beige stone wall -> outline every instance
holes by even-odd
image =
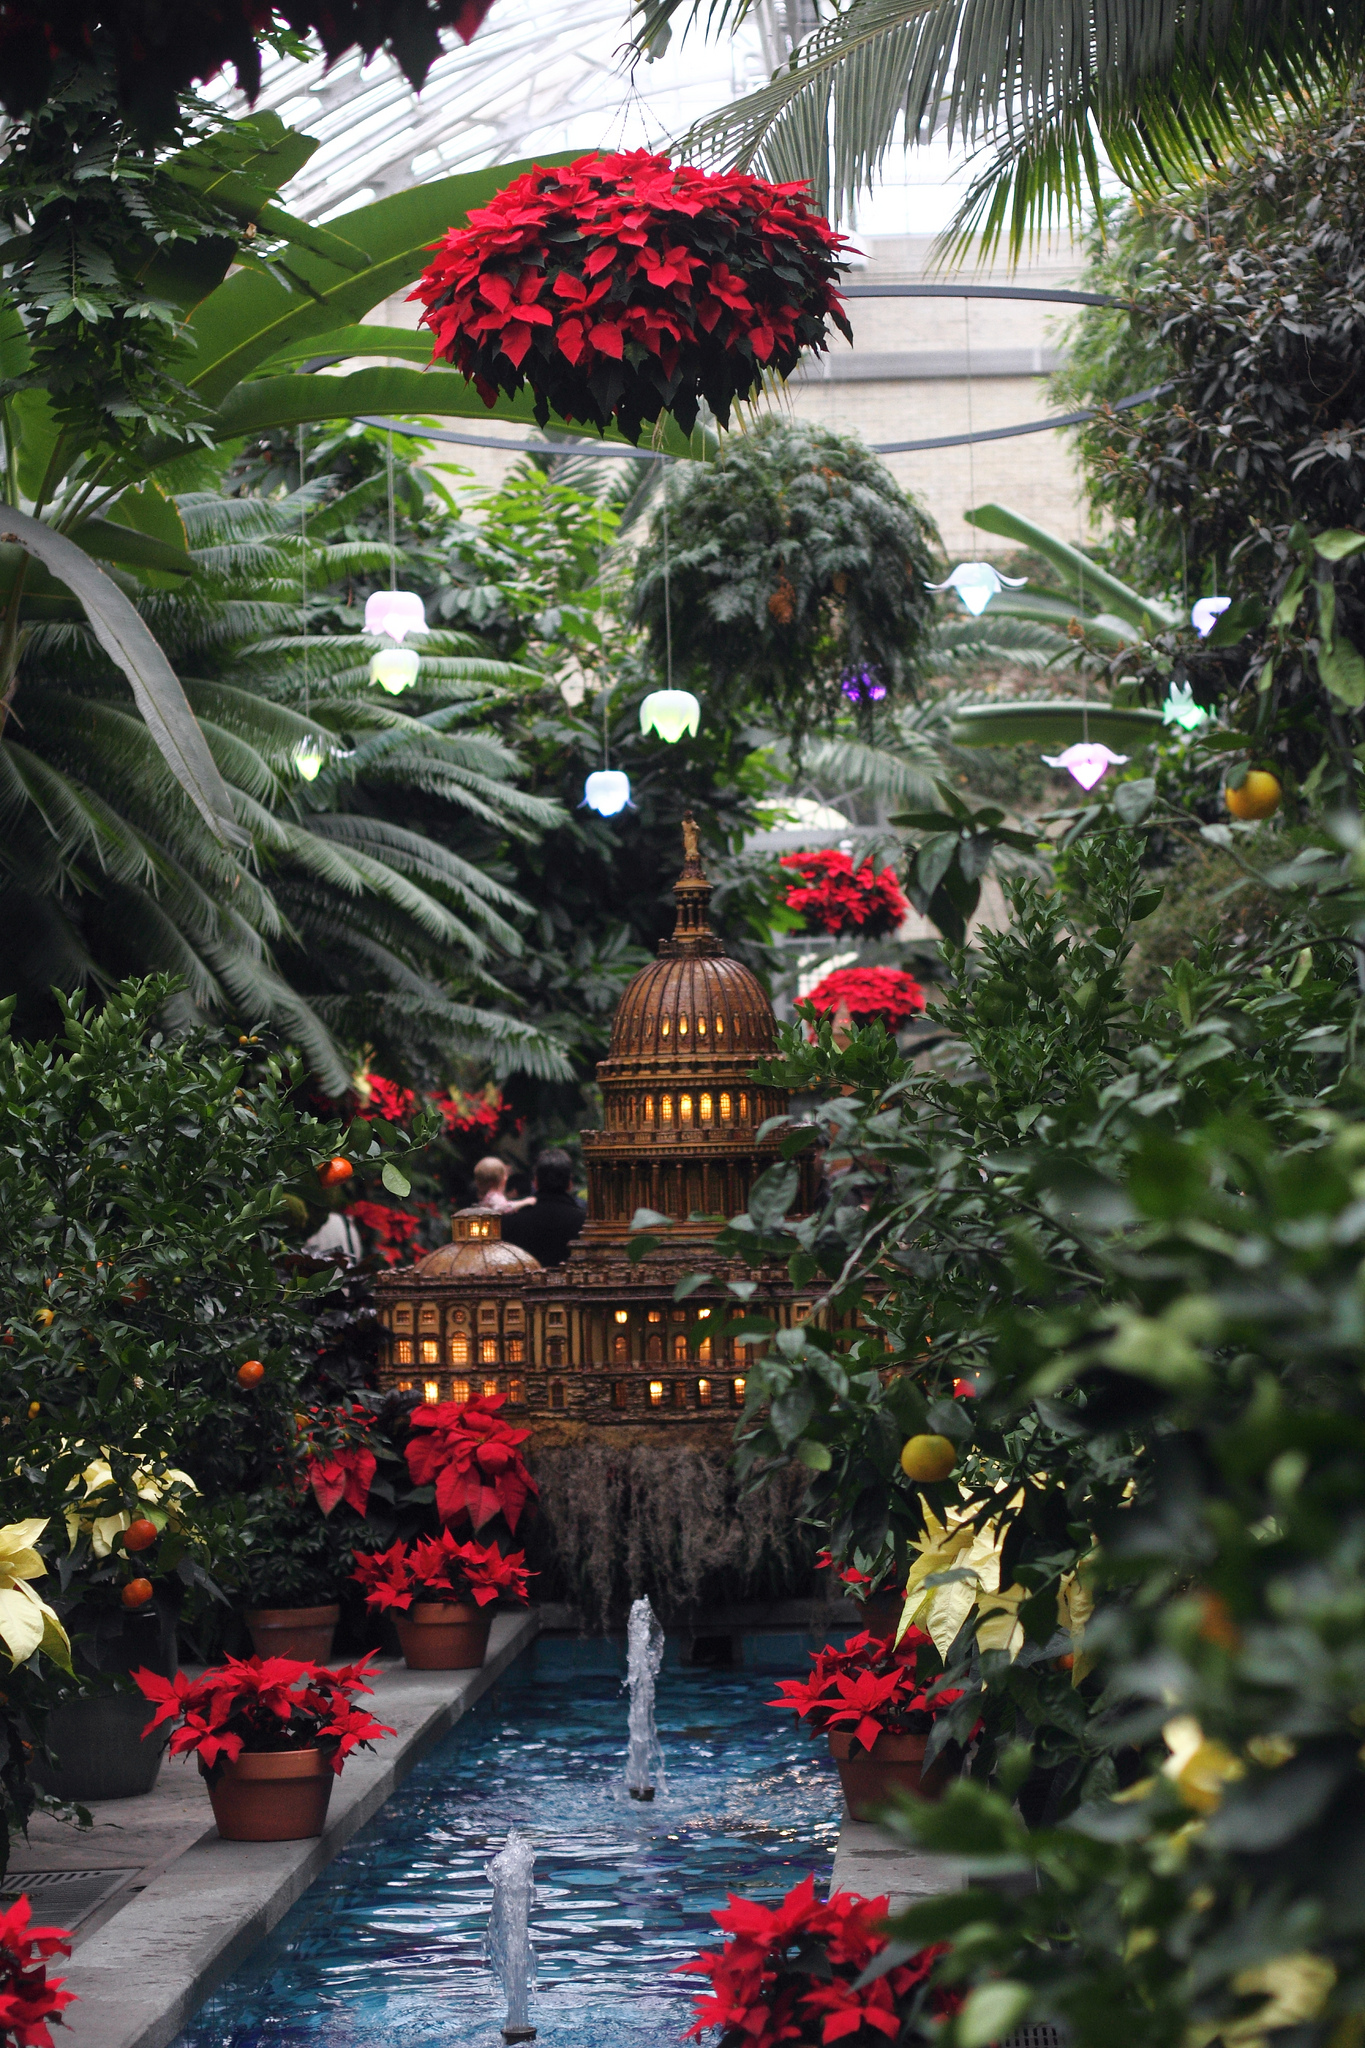
[[[855,345],[836,337],[827,362],[817,362],[773,403],[874,444],[977,431],[1035,420],[1049,412],[1046,383],[1029,368],[1051,366],[1059,354],[1070,309],[1035,302],[887,299],[850,302]],[[954,559],[1005,551],[967,526],[962,515],[972,503],[1001,502],[1074,541],[1087,537],[1071,437],[1055,431],[977,446],[884,457],[897,480],[925,503]],[[946,276],[928,271],[931,237],[872,238],[862,245],[869,260],[850,272],[850,285],[922,280],[1013,283],[1057,289],[1076,285],[1080,261],[1069,245],[1047,247],[1013,275],[1003,264]],[[515,459],[484,449],[445,446],[433,460],[461,465],[483,488],[495,489]],[[374,309],[372,320],[415,328],[418,309],[401,295]],[[491,419],[450,421],[453,428],[516,441],[525,430]],[[864,380],[860,358],[876,357],[868,367],[895,373]]]

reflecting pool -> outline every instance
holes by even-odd
[[[673,1977],[674,1966],[717,1935],[709,1914],[733,1890],[774,1899],[812,1869],[827,1883],[841,1813],[837,1781],[825,1753],[796,1732],[791,1716],[766,1708],[775,1676],[804,1672],[806,1641],[795,1637],[746,1639],[746,1669],[697,1671],[668,1660],[658,1682],[657,1713],[667,1781],[653,1804],[630,1800],[625,1789],[626,1701],[611,1645],[539,1642],[418,1768],[176,2040],[179,2048],[502,2048],[500,1994],[482,1950],[492,1893],[484,1868],[514,1826],[536,1846],[536,1905],[531,1919],[537,1977],[529,2014],[547,2048],[675,2048],[691,2019],[690,1979]]]

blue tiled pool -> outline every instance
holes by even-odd
[[[774,1898],[811,1870],[827,1882],[838,1826],[839,1790],[827,1757],[796,1732],[791,1716],[766,1708],[775,1676],[804,1670],[806,1641],[796,1636],[746,1639],[744,1669],[686,1670],[670,1657],[659,1680],[658,1713],[668,1790],[651,1805],[630,1801],[622,1786],[626,1704],[613,1645],[539,1642],[460,1724],[289,1912],[272,1936],[202,2009],[176,2048],[502,2048],[499,1990],[481,1952],[491,1895],[484,1867],[512,1826],[531,1836],[537,1852],[533,1932],[538,1980],[530,2015],[546,2048],[673,2048],[692,2018],[686,1980],[673,1977],[674,1966],[716,1934],[709,1916],[731,1890]]]

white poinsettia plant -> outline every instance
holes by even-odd
[[[8,1654],[13,1669],[25,1664],[41,1651],[64,1670],[71,1671],[70,1641],[57,1615],[33,1588],[32,1581],[45,1577],[48,1569],[36,1546],[48,1525],[47,1518],[32,1518],[0,1527],[0,1640]]]
[[[93,1557],[103,1560],[113,1554],[119,1536],[137,1519],[146,1519],[162,1532],[169,1526],[185,1527],[184,1497],[199,1492],[192,1478],[180,1469],[151,1462],[133,1469],[123,1485],[117,1480],[108,1450],[100,1450],[68,1484],[67,1492],[79,1497],[64,1510],[71,1549],[75,1549],[82,1536],[88,1536]],[[140,1505],[135,1515],[125,1504],[129,1490],[135,1494]]]

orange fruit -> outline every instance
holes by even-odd
[[[43,1307],[36,1311],[35,1320],[41,1327],[50,1327],[55,1319],[55,1311],[48,1307]]]
[[[30,1420],[34,1419],[41,1413],[41,1404],[36,1399],[29,1403],[28,1414]]]
[[[350,1161],[341,1157],[335,1157],[319,1164],[317,1168],[318,1177],[324,1187],[330,1187],[352,1177],[354,1169]]]
[[[134,1553],[143,1551],[156,1542],[158,1534],[156,1525],[146,1518],[140,1517],[132,1521],[124,1533],[124,1546],[126,1551]]]
[[[153,1598],[154,1589],[151,1581],[143,1577],[138,1577],[129,1581],[122,1589],[121,1598],[122,1605],[127,1609],[135,1610],[144,1606]]]
[[[1201,1616],[1197,1632],[1204,1641],[1233,1652],[1241,1646],[1241,1633],[1226,1602],[1220,1594],[1209,1591],[1201,1594]]]
[[[910,1480],[922,1483],[932,1483],[946,1479],[952,1471],[957,1461],[957,1448],[949,1439],[941,1435],[926,1433],[913,1436],[903,1446],[900,1462],[903,1471]]]
[[[239,1385],[246,1389],[255,1388],[265,1377],[265,1368],[261,1360],[249,1359],[238,1368],[236,1376]]]
[[[1282,796],[1282,787],[1277,777],[1267,771],[1252,769],[1247,774],[1240,788],[1225,788],[1224,797],[1226,807],[1233,816],[1243,821],[1256,821],[1269,817],[1278,809]]]

